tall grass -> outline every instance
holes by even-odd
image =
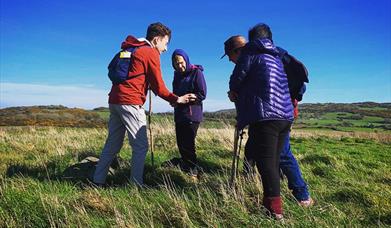
[[[233,189],[228,183],[233,135],[233,128],[228,126],[219,129],[201,128],[197,138],[197,153],[205,173],[199,180],[195,180],[175,168],[151,168],[148,156],[145,175],[146,187],[142,189],[127,183],[130,168],[128,162],[123,162],[120,169],[108,180],[110,188],[98,189],[90,187],[85,183],[67,181],[61,178],[63,170],[89,155],[98,156],[103,146],[107,133],[106,129],[61,128],[47,127],[0,127],[0,227],[105,227],[109,226],[126,227],[264,227],[275,226],[322,227],[391,226],[391,162],[390,135],[383,136],[359,134],[342,135],[337,132],[319,132],[313,131],[293,132],[292,146],[310,190],[317,203],[314,207],[306,209],[299,207],[287,187],[286,179],[282,183],[282,193],[286,218],[284,223],[275,221],[266,216],[262,203],[262,185],[259,178],[239,176],[237,184]],[[170,122],[156,122],[153,128],[155,143],[156,163],[159,164],[179,154],[176,149],[174,130]],[[132,155],[129,146],[125,143],[119,155],[125,161]]]

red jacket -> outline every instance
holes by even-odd
[[[121,46],[122,49],[134,46],[139,47],[132,57],[132,62],[129,71],[129,78],[138,75],[137,77],[131,78],[122,83],[117,85],[113,85],[109,94],[109,104],[124,104],[141,105],[145,104],[148,87],[150,86],[153,92],[163,99],[169,102],[176,102],[178,97],[167,89],[163,80],[160,65],[160,55],[158,50],[149,46],[147,42],[138,40],[132,36],[128,36]]]

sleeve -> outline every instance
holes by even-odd
[[[178,82],[177,84],[177,78],[175,76],[175,72],[174,75],[172,83],[173,92],[174,94],[178,94],[177,91],[178,88],[177,87]]]
[[[206,98],[207,90],[206,82],[203,74],[201,70],[197,70],[197,72],[195,76],[196,78],[195,83],[195,87],[194,85],[195,90],[194,92],[197,97],[198,102],[199,101],[203,101]]]
[[[251,60],[251,56],[249,55],[241,55],[239,59],[237,64],[236,64],[232,74],[230,78],[229,85],[230,90],[236,92],[237,94],[240,90],[243,82],[248,75],[248,73],[250,69],[251,63],[250,65]]]
[[[162,75],[160,65],[160,57],[156,49],[151,48],[151,52],[149,54],[146,58],[145,64],[146,74],[146,78],[149,83],[151,88],[153,92],[163,99],[169,102],[174,103],[177,101],[178,97],[174,94],[169,91],[166,86],[162,78]]]

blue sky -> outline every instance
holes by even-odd
[[[173,74],[170,57],[175,48],[181,48],[187,51],[193,64],[200,64],[204,66],[204,72],[208,87],[208,94],[204,109],[211,111],[234,107],[227,99],[228,82],[233,66],[226,58],[220,60],[223,50],[223,43],[229,36],[239,34],[247,36],[248,29],[259,22],[268,23],[272,29],[274,42],[304,62],[309,70],[310,80],[303,102],[307,103],[342,102],[347,103],[364,101],[391,102],[391,0],[381,0],[373,2],[361,0],[295,1],[172,1],[118,1],[34,0],[0,0],[0,107],[31,105],[61,104],[70,107],[94,108],[100,106],[107,106],[107,97],[111,84],[107,76],[107,65],[115,53],[119,50],[120,44],[128,34],[144,38],[148,24],[159,21],[171,28],[172,36],[168,51],[161,55],[163,77],[170,90]],[[153,102],[156,111],[170,111],[171,107],[162,100],[156,97]]]

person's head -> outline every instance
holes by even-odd
[[[186,62],[184,58],[182,57],[184,56],[179,55],[175,55],[172,59],[174,69],[178,72],[183,73],[186,71]]]
[[[172,57],[172,65],[176,72],[183,73],[190,70],[191,66],[189,58],[185,51],[181,49],[177,49],[173,52]]]
[[[262,39],[266,38],[272,41],[272,33],[270,28],[267,24],[261,23],[259,23],[250,29],[248,34],[249,40],[250,42],[257,39],[261,38]]]
[[[152,45],[161,53],[165,52],[167,50],[167,46],[171,38],[171,30],[166,26],[159,22],[148,25],[146,39],[151,42]]]
[[[242,49],[245,45],[246,43],[246,38],[240,35],[234,35],[236,36],[232,36],[224,42],[224,46],[225,54],[220,58],[222,58],[226,55],[228,56],[229,60],[230,61],[236,64],[240,55]]]

